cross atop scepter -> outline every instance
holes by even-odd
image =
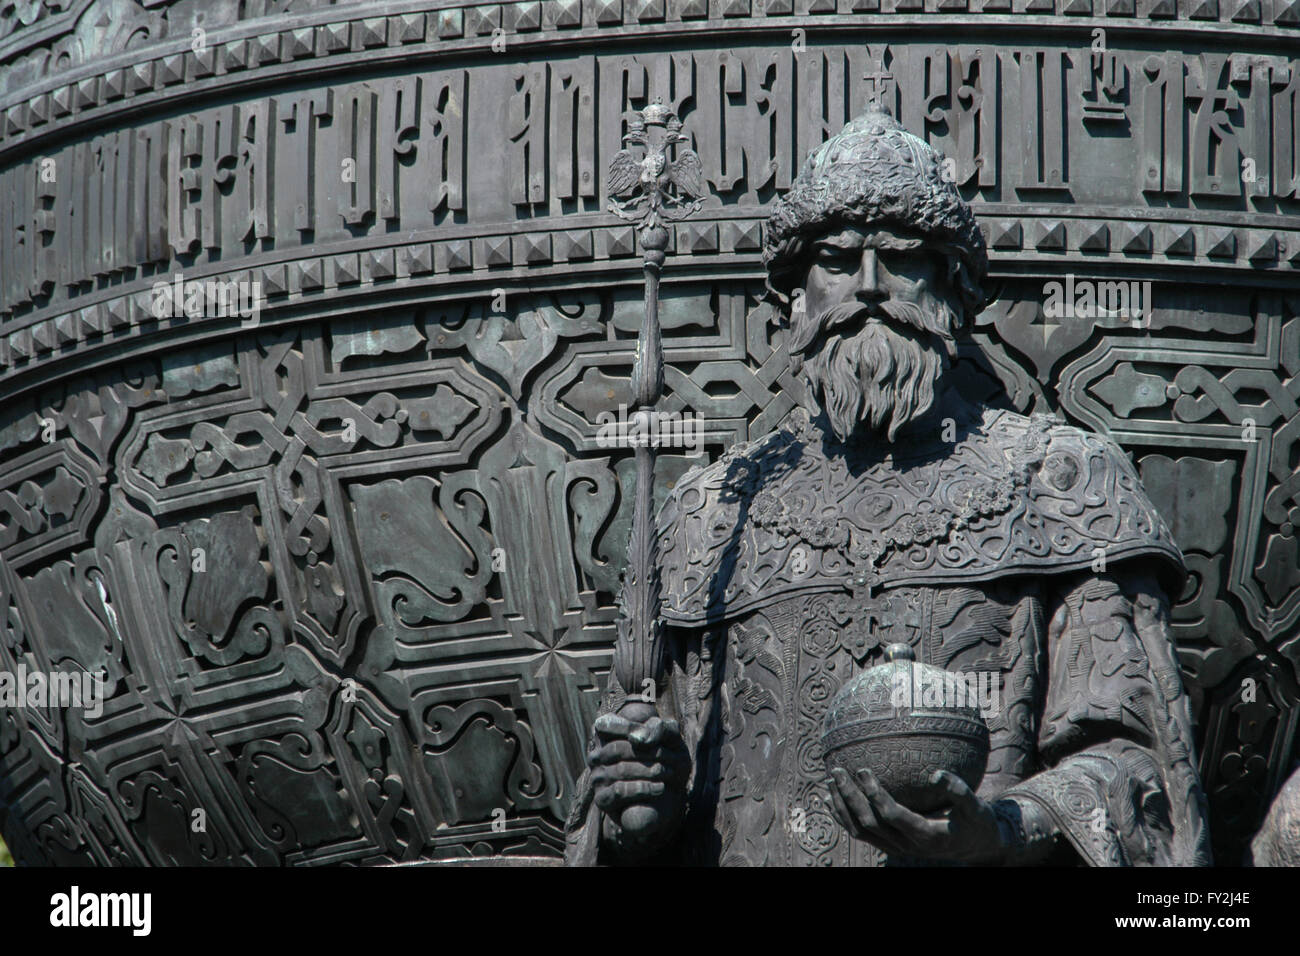
[[[623,616],[615,651],[615,674],[626,694],[651,705],[661,669],[660,588],[653,508],[654,444],[651,440],[652,413],[663,391],[664,365],[658,310],[658,284],[669,241],[668,223],[682,220],[698,211],[707,189],[699,156],[681,144],[689,139],[681,132],[682,124],[672,109],[657,101],[631,116],[621,149],[611,160],[608,179],[610,210],[624,220],[635,223],[642,248],[645,283],[645,319],[639,331],[631,386],[632,434],[642,437],[635,447],[636,487],[624,590]]]

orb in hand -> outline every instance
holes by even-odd
[[[891,796],[902,805],[918,813],[933,813],[948,804],[944,789],[930,781],[937,770],[951,771],[975,791],[981,782],[989,753],[989,731],[974,695],[967,695],[971,685],[968,677],[915,661],[910,646],[896,643],[886,649],[886,662],[863,671],[844,685],[832,701],[824,721],[822,745],[827,771],[840,768],[855,778],[861,769],[868,769]]]

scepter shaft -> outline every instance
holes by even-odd
[[[628,149],[621,150],[610,163],[610,195],[627,199],[610,198],[610,210],[626,220],[635,222],[644,255],[645,313],[639,332],[631,382],[631,397],[636,483],[623,592],[623,609],[614,656],[615,676],[627,695],[648,695],[645,702],[652,704],[662,665],[662,638],[658,544],[653,506],[656,449],[655,408],[663,392],[664,361],[658,305],[659,280],[670,238],[665,222],[677,221],[698,210],[705,189],[698,157],[688,149],[679,149],[674,160],[669,152],[686,139],[674,111],[656,102],[632,118],[624,143],[644,149],[639,159]]]
[[[615,657],[616,677],[627,694],[640,694],[653,687],[659,678],[662,664],[662,634],[660,622],[660,585],[657,535],[654,528],[653,493],[656,444],[654,440],[654,409],[662,393],[664,370],[661,330],[658,313],[658,284],[667,242],[667,231],[660,226],[644,229],[641,235],[644,252],[645,314],[639,333],[632,377],[633,426],[637,441],[634,449],[636,482],[625,585],[627,621],[625,634],[621,634]]]

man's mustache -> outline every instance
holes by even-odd
[[[805,355],[820,338],[841,329],[855,330],[872,320],[882,322],[904,332],[913,330],[934,335],[948,343],[952,341],[952,332],[937,321],[938,317],[929,315],[917,305],[892,299],[884,299],[877,302],[854,300],[834,306],[815,316],[804,314],[791,323],[789,351],[798,355]]]

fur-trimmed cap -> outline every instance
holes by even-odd
[[[763,253],[770,288],[784,299],[801,283],[807,242],[845,225],[888,225],[914,233],[956,255],[966,275],[953,277],[970,315],[983,306],[982,284],[989,270],[985,242],[970,207],[962,199],[954,183],[943,180],[941,154],[907,130],[890,115],[871,108],[848,123],[839,133],[812,152],[789,190],[775,204],[769,218]]]

